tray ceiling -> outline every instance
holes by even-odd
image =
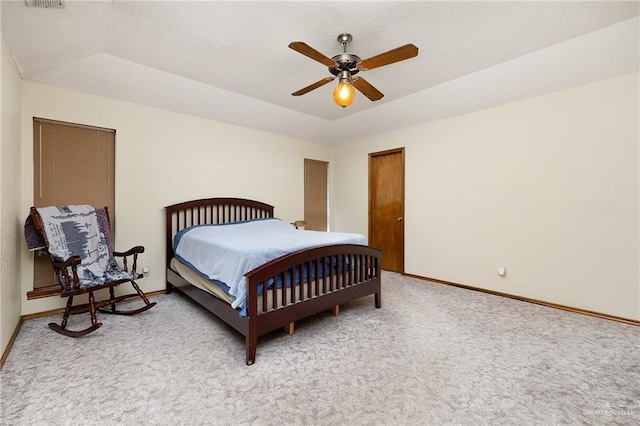
[[[28,8],[24,1],[2,1],[2,34],[24,79],[315,141],[332,143],[451,116],[527,97],[638,71],[638,2],[548,1],[519,2],[343,1],[339,2],[271,1],[247,2],[243,1],[65,1],[63,9]],[[335,38],[344,31],[354,35],[348,50],[364,59],[410,42],[419,47],[419,56],[361,74],[385,95],[381,101],[372,102],[359,93],[353,105],[343,110],[332,102],[333,82],[297,98],[290,93],[330,75],[326,67],[288,48],[290,41],[303,41],[331,58],[342,50]]]

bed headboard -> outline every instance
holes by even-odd
[[[228,223],[263,218],[273,218],[274,207],[268,204],[252,200],[237,198],[210,198],[183,202],[165,207],[166,215],[166,260],[168,265],[173,255],[173,239],[176,233],[185,228],[190,226],[206,224]]]

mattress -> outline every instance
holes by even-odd
[[[204,277],[195,270],[184,264],[174,257],[171,261],[170,264],[171,269],[177,273],[188,282],[198,288],[209,293],[230,304],[232,301],[232,297],[216,284]]]

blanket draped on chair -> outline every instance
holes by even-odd
[[[98,216],[95,209],[88,205],[68,205],[37,208],[48,244],[49,253],[58,261],[64,261],[73,256],[78,256],[82,259],[77,269],[81,288],[86,288],[121,279],[138,279],[138,274],[129,273],[125,271],[116,263],[109,243],[111,239],[110,231],[107,226],[99,226]]]

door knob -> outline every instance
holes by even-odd
[[[403,219],[403,217],[398,217],[397,220],[397,222],[401,222]]]

